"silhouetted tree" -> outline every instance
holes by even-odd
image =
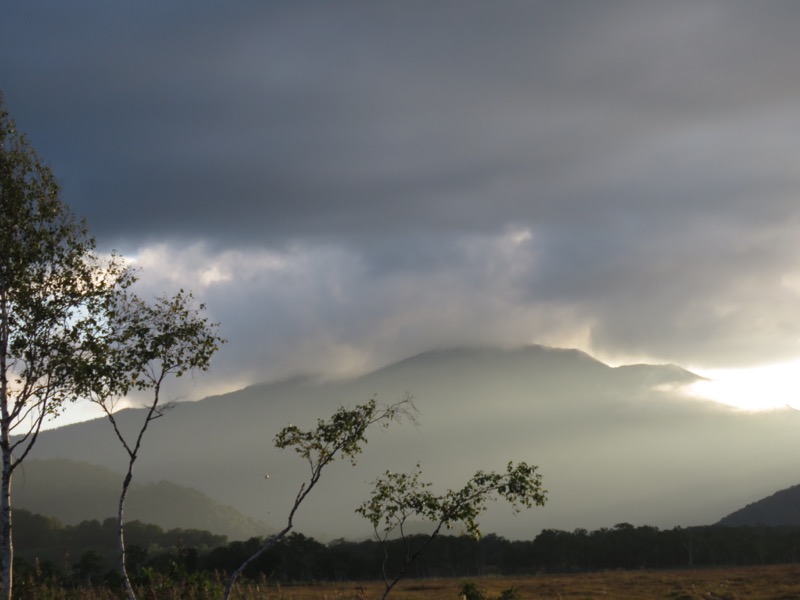
[[[204,305],[197,306],[192,295],[182,290],[173,297],[162,297],[151,303],[125,291],[108,297],[102,308],[105,319],[96,323],[95,335],[87,340],[81,392],[101,408],[127,455],[128,463],[118,502],[117,531],[119,550],[119,568],[128,598],[134,600],[136,596],[127,573],[124,526],[124,508],[136,461],[140,452],[144,435],[152,421],[162,417],[173,404],[163,400],[163,386],[169,377],[180,377],[189,372],[208,370],[211,358],[223,341],[217,334],[217,324],[209,322],[203,314]],[[132,436],[126,436],[119,426],[114,411],[120,399],[133,391],[149,393],[140,427]]]
[[[379,407],[374,399],[350,409],[340,408],[327,420],[318,420],[315,429],[304,430],[292,424],[282,429],[275,438],[275,446],[280,449],[292,449],[305,460],[309,468],[308,479],[300,486],[283,529],[270,537],[232,573],[224,593],[225,600],[230,598],[236,580],[250,564],[289,533],[293,529],[295,513],[319,481],[325,468],[340,457],[349,459],[354,466],[365,442],[367,430],[374,425],[386,427],[405,418],[415,422],[417,411],[408,395],[402,400],[385,407]]]
[[[546,491],[541,488],[541,477],[536,471],[537,467],[521,462],[516,465],[509,461],[505,473],[478,471],[460,490],[450,490],[438,496],[430,491],[431,484],[420,481],[420,468],[419,463],[411,474],[387,472],[373,483],[373,489],[370,499],[364,502],[356,511],[372,524],[375,536],[384,548],[384,558],[382,572],[385,587],[382,598],[386,598],[398,582],[407,574],[410,567],[420,556],[423,551],[439,534],[443,527],[448,528],[459,522],[464,525],[467,534],[477,538],[480,534],[477,518],[485,511],[488,501],[500,498],[506,500],[516,512],[534,505],[541,506],[546,502]],[[433,532],[413,549],[404,528],[407,521],[412,518],[421,518],[435,525]],[[401,568],[391,575],[388,570],[389,561],[388,544],[389,537],[397,531],[405,544],[405,555]]]
[[[0,600],[11,600],[13,586],[12,475],[34,446],[45,419],[58,413],[65,402],[76,398],[74,358],[87,331],[100,316],[100,308],[108,295],[128,285],[132,279],[123,262],[115,257],[103,262],[96,255],[94,241],[88,234],[84,223],[76,219],[59,197],[59,187],[52,172],[40,159],[10,117],[0,95],[0,453],[2,460],[0,479],[0,553],[2,557],[2,582]]]

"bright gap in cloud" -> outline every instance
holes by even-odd
[[[747,411],[759,411],[789,408],[800,410],[800,360],[791,362],[750,368],[705,370],[699,369],[692,370],[708,379],[691,384],[688,390],[691,396],[710,400]]]

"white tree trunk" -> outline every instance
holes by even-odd
[[[0,600],[11,600],[12,596],[13,570],[13,553],[11,499],[11,479],[12,471],[11,438],[11,420],[9,408],[7,368],[8,368],[8,327],[9,323],[5,290],[0,291],[0,454],[2,454],[2,474],[0,474],[0,552],[2,556],[0,560],[2,573],[2,584],[0,588]]]
[[[3,423],[1,436],[3,448],[2,457],[2,474],[0,478],[0,552],[2,552],[2,589],[0,593],[1,600],[11,600],[12,593],[13,571],[12,573],[13,559],[12,525],[11,504],[11,459],[10,454],[7,450],[8,438],[8,431],[7,424]]]
[[[118,509],[118,523],[117,521],[118,533],[119,567],[127,596],[129,600],[136,600],[136,596],[131,584],[126,565],[126,551],[124,537],[124,506],[128,490],[132,477],[132,473],[133,461],[131,461],[123,485],[119,500]]]

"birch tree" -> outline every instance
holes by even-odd
[[[204,314],[205,306],[196,304],[192,294],[182,291],[172,297],[165,296],[148,303],[135,295],[124,292],[109,297],[103,307],[103,320],[96,323],[96,332],[85,340],[81,392],[101,408],[127,456],[127,468],[119,496],[117,511],[118,566],[128,599],[135,600],[136,596],[127,571],[124,529],[124,509],[135,463],[139,457],[145,433],[153,421],[163,416],[175,403],[164,399],[164,385],[169,378],[182,376],[193,371],[207,371],[213,355],[223,341],[217,334],[218,324],[210,322]],[[126,433],[118,422],[115,411],[120,401],[132,392],[145,396],[143,417],[134,433]]]
[[[372,426],[388,427],[391,423],[407,419],[416,424],[417,411],[409,395],[401,400],[385,407],[379,407],[374,399],[350,409],[341,407],[327,420],[320,419],[314,429],[304,430],[294,425],[287,426],[276,435],[274,443],[277,448],[294,450],[306,463],[308,478],[300,486],[288,514],[286,525],[277,533],[268,537],[257,551],[243,562],[231,575],[224,591],[224,600],[230,600],[237,579],[249,565],[290,532],[294,526],[294,518],[301,505],[319,481],[325,468],[339,458],[348,459],[354,467],[366,441],[366,432]]]
[[[371,523],[376,538],[383,548],[382,574],[384,582],[384,592],[381,599],[386,598],[429,544],[437,537],[443,528],[448,529],[460,523],[467,534],[476,538],[480,537],[478,518],[486,509],[489,501],[501,499],[509,503],[515,513],[527,508],[545,505],[546,491],[541,488],[541,477],[537,472],[537,467],[521,462],[515,465],[509,462],[504,473],[478,471],[461,489],[448,491],[438,495],[431,491],[432,484],[420,480],[421,473],[419,463],[412,473],[397,473],[388,471],[374,482],[371,496],[355,511]],[[433,524],[434,530],[420,543],[413,547],[405,532],[405,524],[412,518],[426,521]],[[405,551],[400,568],[394,573],[390,573],[388,540],[393,535],[400,535]]]
[[[76,398],[74,357],[99,308],[110,294],[129,285],[133,277],[119,257],[101,260],[95,252],[95,244],[82,221],[78,220],[61,200],[59,186],[52,172],[42,161],[10,117],[0,96],[0,456],[2,463],[0,478],[0,560],[2,573],[1,600],[11,600],[13,587],[12,475],[31,451],[46,419],[58,413],[66,402]]]

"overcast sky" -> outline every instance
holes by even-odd
[[[188,286],[207,304],[229,342],[193,396],[306,371],[335,375],[355,374],[425,350],[465,344],[516,345],[534,343],[580,348],[612,363],[640,359],[706,369],[767,365],[800,359],[800,3],[791,0],[557,1],[212,1],[126,2],[33,0],[8,4],[0,21],[0,83],[9,111],[63,184],[63,197],[89,224],[102,249],[118,249],[141,265],[143,289],[161,292]]]

